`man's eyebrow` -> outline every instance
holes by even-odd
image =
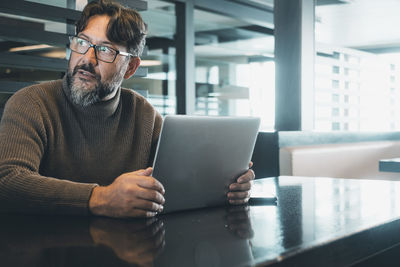
[[[77,36],[79,37],[83,37],[89,41],[91,42],[91,38],[83,33],[78,33]]]

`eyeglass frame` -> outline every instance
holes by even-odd
[[[82,55],[86,54],[89,50],[89,49],[93,47],[95,55],[96,60],[101,61],[107,63],[113,63],[118,55],[137,57],[131,53],[120,51],[111,47],[103,45],[97,45],[93,44],[88,40],[87,39],[74,35],[76,36],[69,36],[69,41],[68,48],[72,51]],[[99,58],[98,59],[97,52],[97,47],[105,47],[108,49],[110,49],[116,52],[116,53],[112,61],[106,61]],[[70,47],[71,43],[74,38],[78,38],[88,42],[89,45],[86,51],[82,53],[74,50]]]

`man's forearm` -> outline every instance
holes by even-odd
[[[12,167],[3,166],[0,166],[0,209],[6,211],[28,213],[43,213],[60,214],[85,215],[89,213],[89,200],[92,190],[97,184],[92,184],[80,183],[43,176],[29,172],[18,170]],[[7,170],[12,168],[15,170]]]

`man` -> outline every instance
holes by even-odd
[[[113,217],[151,217],[162,211],[165,200],[163,185],[151,176],[152,171],[151,166],[157,141],[159,136],[162,118],[145,99],[132,91],[120,88],[123,80],[131,77],[140,65],[140,57],[145,41],[146,26],[138,13],[111,2],[102,1],[89,3],[85,8],[76,26],[76,36],[70,38],[71,53],[67,72],[63,80],[53,81],[25,88],[17,92],[7,103],[0,126],[0,206],[1,210],[35,213],[72,214],[90,214]],[[254,173],[250,170],[231,184],[227,197],[230,203],[237,204],[247,203]]]

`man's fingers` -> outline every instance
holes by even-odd
[[[151,167],[146,168],[148,169],[141,169],[130,173],[137,175],[146,176],[150,176],[152,174],[153,168]]]
[[[161,193],[155,190],[143,188],[139,191],[137,193],[138,198],[145,200],[152,201],[160,204],[164,204],[165,203],[165,199]]]
[[[250,168],[246,173],[242,175],[238,178],[236,183],[232,183],[229,187],[230,192],[228,192],[227,197],[229,201],[230,204],[243,204],[247,203],[250,197],[250,192],[252,180],[253,180],[255,176],[253,171]],[[252,162],[250,162],[249,166],[252,166]]]
[[[150,176],[152,174],[153,170],[153,168],[151,167],[149,167],[143,171],[142,174],[144,176]]]
[[[156,215],[163,210],[163,206],[159,204],[149,201],[139,199],[135,201],[135,207],[130,209],[127,213],[127,217],[152,217]]]
[[[252,168],[253,164],[252,160],[251,162],[250,160],[249,167],[250,168]]]
[[[143,188],[156,190],[161,193],[164,194],[165,192],[165,190],[163,186],[159,181],[152,177],[143,177],[143,179],[140,179],[137,183],[139,186]]]
[[[238,183],[244,183],[248,182],[252,180],[254,180],[255,176],[254,171],[250,169],[246,172],[246,173],[240,176],[237,180]]]
[[[232,191],[247,191],[251,189],[251,182],[248,182],[244,183],[234,183],[229,186],[229,190]]]
[[[136,199],[135,202],[135,209],[140,209],[148,211],[159,212],[160,212],[163,210],[163,206],[161,203],[157,203],[153,201],[144,199]]]
[[[250,192],[248,191],[241,191],[239,192],[229,192],[227,195],[228,199],[231,200],[245,199],[250,197]]]

